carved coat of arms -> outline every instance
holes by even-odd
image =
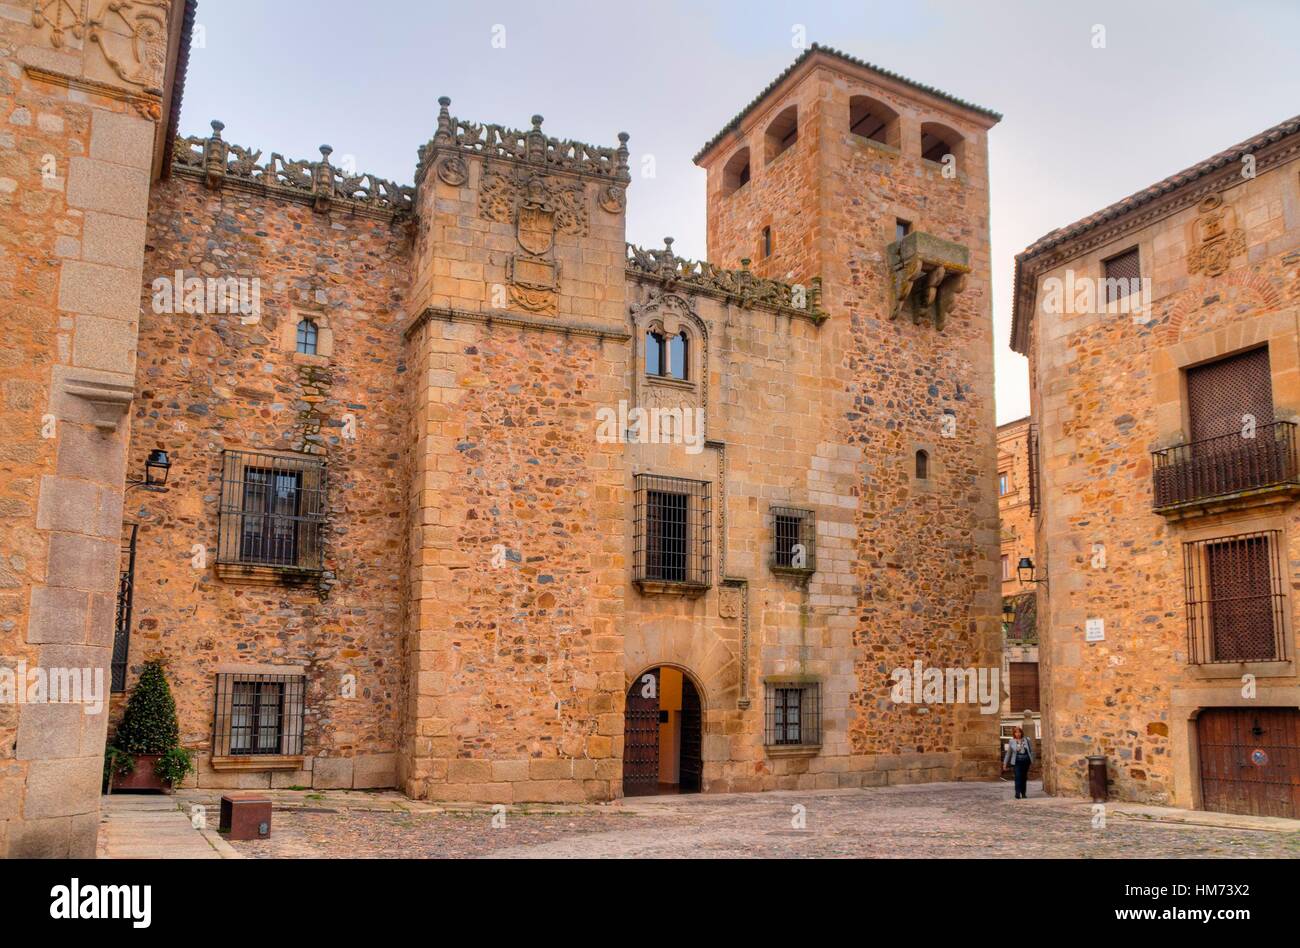
[[[549,195],[545,186],[539,179],[534,178],[528,182],[521,199],[518,212],[517,238],[521,246],[530,253],[539,256],[548,252],[553,245],[556,226],[554,206],[549,202]]]
[[[1220,195],[1210,195],[1199,206],[1200,215],[1192,225],[1191,244],[1187,259],[1189,274],[1202,273],[1210,277],[1218,276],[1227,271],[1233,257],[1247,252],[1244,231],[1236,226],[1235,213],[1231,207],[1224,206]]]

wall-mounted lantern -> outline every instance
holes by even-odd
[[[127,480],[127,491],[138,486],[154,492],[166,492],[165,485],[171,465],[168,453],[162,449],[152,449],[146,459],[144,478],[136,480]]]
[[[1047,583],[1047,576],[1045,573],[1040,576],[1036,575],[1036,569],[1035,565],[1030,557],[1021,557],[1018,563],[1017,570],[1018,577],[1021,584],[1040,583]]]

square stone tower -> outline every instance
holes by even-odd
[[[623,558],[626,496],[619,444],[601,444],[592,434],[596,411],[624,397],[627,366],[624,218],[628,178],[625,134],[619,147],[599,148],[546,136],[536,115],[527,132],[453,119],[443,98],[435,138],[421,151],[408,335],[411,404],[407,693],[401,785],[412,796],[438,799],[575,801],[610,798],[620,775],[614,742],[621,735]]]
[[[986,133],[1001,116],[830,49],[813,46],[739,114],[695,158],[707,172],[709,258],[715,265],[748,267],[758,275],[800,285],[822,276],[822,307],[830,320],[822,330],[822,375],[838,382],[822,395],[824,410],[835,414],[833,442],[856,450],[852,575],[858,601],[850,656],[857,685],[846,724],[851,756],[942,750],[956,775],[993,775],[997,718],[971,703],[898,706],[889,702],[889,676],[894,668],[1000,667],[998,534]]]

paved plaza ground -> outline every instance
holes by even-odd
[[[501,809],[421,803],[394,793],[276,791],[272,838],[254,842],[214,842],[219,794],[214,791],[182,791],[170,798],[153,798],[148,823],[117,818],[113,809],[134,811],[145,805],[138,797],[107,803],[101,855],[148,855],[149,841],[129,840],[130,824],[158,835],[158,804],[167,799],[176,810],[162,847],[175,847],[189,830],[193,857],[213,850],[227,858],[460,857],[542,858],[547,857],[695,858],[734,857],[1014,858],[1018,857],[1083,858],[1300,857],[1300,821],[1265,820],[1122,805],[1108,805],[1105,826],[1094,826],[1095,810],[1088,801],[1046,797],[1034,783],[1029,800],[1015,801],[1008,783],[944,783],[855,790],[638,798],[603,806],[524,806]],[[192,829],[190,815],[195,804],[203,806],[207,832]]]

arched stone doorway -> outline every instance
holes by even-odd
[[[699,792],[702,787],[702,703],[698,689],[689,675],[670,665],[650,668],[634,679],[626,697],[623,769],[623,788],[625,796]]]

